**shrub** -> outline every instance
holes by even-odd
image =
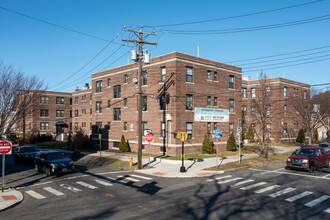
[[[316,130],[314,130],[312,140],[314,142],[318,141],[318,136],[319,138],[318,134],[318,131]]]
[[[231,133],[227,141],[227,145],[226,147],[227,151],[235,151],[237,150],[236,143],[234,135],[234,133]]]
[[[124,135],[122,135],[120,144],[119,145],[119,150],[122,152],[129,152],[130,150],[128,145],[126,141],[125,142],[125,138]]]
[[[298,135],[296,141],[297,142],[301,143],[305,142],[306,138],[305,140],[305,134],[303,129],[300,129],[298,133]]]
[[[247,137],[250,143],[254,142],[254,136],[255,132],[254,132],[253,128],[249,127]]]
[[[206,153],[210,154],[213,153],[213,149],[212,144],[209,137],[210,137],[210,131],[208,130],[204,138],[202,148],[202,152],[203,154]]]

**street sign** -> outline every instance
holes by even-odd
[[[237,130],[237,132],[241,132],[241,127],[238,127]]]
[[[221,130],[214,130],[213,133],[216,134],[221,134]]]
[[[147,133],[145,137],[145,140],[148,142],[152,142],[154,137],[153,136],[151,133]]]
[[[239,132],[237,132],[236,135],[237,137],[240,136]]]
[[[12,144],[10,142],[6,141],[0,141],[0,154],[11,154],[12,146]]]
[[[222,135],[220,134],[215,134],[217,135],[212,135],[213,138],[222,138]]]

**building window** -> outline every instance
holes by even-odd
[[[124,76],[124,82],[126,85],[128,78],[127,74],[126,73]]]
[[[211,96],[208,96],[207,99],[207,106],[210,106],[211,104]]]
[[[78,110],[75,110],[75,117],[78,117]]]
[[[56,110],[56,117],[64,117],[64,110]]]
[[[298,129],[298,123],[294,123],[294,130],[297,131]]]
[[[191,122],[186,122],[186,131],[188,134],[188,139],[191,139],[193,134],[193,123]]]
[[[243,88],[241,89],[242,97],[243,98],[247,98],[247,88]]]
[[[215,130],[219,129],[217,127],[217,122],[214,122],[214,130]]]
[[[142,133],[144,137],[148,132],[146,131],[148,130],[147,126],[147,122],[142,122]]]
[[[266,135],[269,139],[271,135],[271,124],[266,124]]]
[[[283,89],[284,95],[284,97],[287,97],[287,88],[288,87],[284,86],[284,91]]]
[[[86,113],[86,109],[82,109],[82,115],[85,115]]]
[[[47,96],[41,96],[40,99],[40,104],[49,104],[49,97]]]
[[[217,106],[217,97],[214,97],[214,106]]]
[[[214,72],[214,81],[218,81],[218,73],[216,72]]]
[[[207,80],[211,80],[211,71],[207,71]]]
[[[127,122],[124,122],[123,129],[124,130],[126,131],[127,129]]]
[[[92,115],[92,109],[90,109],[90,115]]]
[[[271,106],[270,105],[266,105],[266,115],[269,116],[271,112]]]
[[[233,90],[234,86],[234,76],[230,75],[229,78],[229,88],[232,88]]]
[[[286,117],[287,113],[287,105],[284,105],[284,114]]]
[[[121,96],[121,86],[119,85],[115,86],[114,87],[114,98],[120,98]]]
[[[193,108],[193,95],[187,94],[186,97],[186,110],[192,110]]]
[[[49,117],[49,110],[47,109],[40,109],[40,117]]]
[[[91,131],[93,127],[91,121],[90,124],[90,129]]]
[[[271,95],[271,91],[270,87],[266,87],[266,96],[270,96]]]
[[[147,96],[143,96],[141,97],[142,105],[142,111],[147,111]]]
[[[96,81],[96,93],[102,92],[102,80],[100,81]]]
[[[165,137],[165,123],[163,122],[161,122],[161,137]]]
[[[75,97],[74,100],[74,104],[78,104],[78,97]]]
[[[70,118],[72,118],[72,110],[70,110]]]
[[[229,126],[229,134],[233,133],[234,129],[234,123],[230,123]]]
[[[147,71],[145,71],[144,70],[143,75],[142,85],[147,85]]]
[[[64,104],[64,97],[56,97],[56,104]]]
[[[211,122],[208,122],[207,125],[207,130],[210,131],[211,131]]]
[[[256,110],[254,106],[252,106],[251,109],[251,115],[254,116],[256,115]]]
[[[114,120],[116,121],[120,121],[121,119],[121,108],[114,108]]]
[[[247,106],[242,105],[244,106],[241,107],[242,115],[242,116],[246,116],[247,114]]]
[[[127,107],[127,98],[125,98],[124,101],[124,107]]]
[[[110,87],[111,85],[111,79],[109,77],[107,81],[108,83],[108,85],[106,86]]]
[[[86,95],[83,95],[82,97],[82,101],[85,101],[86,99]]]
[[[193,82],[193,69],[190,67],[186,67],[186,82]]]
[[[283,132],[285,134],[287,134],[287,123],[284,123]]]
[[[82,127],[85,128],[86,126],[86,122],[82,122]]]
[[[69,101],[70,107],[72,104],[72,98],[70,98]]]
[[[102,103],[103,102],[100,101],[96,102],[96,113],[102,113]]]
[[[92,94],[90,94],[90,101],[92,101]]]
[[[306,101],[307,97],[307,91],[304,91],[304,98]]]
[[[251,90],[251,98],[255,98],[256,96],[256,90],[257,89],[253,88]]]
[[[110,108],[111,104],[111,101],[109,99],[107,102],[107,108]]]
[[[47,122],[41,122],[40,125],[40,130],[44,131],[45,130],[49,130],[49,123]]]
[[[166,81],[166,67],[162,67],[161,70],[161,80],[159,81],[164,82]]]
[[[229,112],[234,112],[234,99],[230,99],[229,102]]]

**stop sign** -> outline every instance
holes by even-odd
[[[6,141],[0,141],[0,154],[6,154],[11,153],[12,145],[10,142]]]
[[[153,140],[153,135],[151,133],[147,133],[145,137],[146,141],[148,142],[152,142]]]

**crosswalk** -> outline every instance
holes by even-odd
[[[221,176],[211,179],[207,179],[207,182],[215,182],[218,184],[230,184],[230,187],[235,187],[245,191],[250,190],[254,190],[253,192],[257,194],[265,194],[268,192],[272,192],[267,196],[274,198],[280,197],[290,193],[294,193],[299,191],[295,188],[290,187],[284,188],[280,185],[271,185],[265,181],[257,182],[252,179],[248,179],[244,180],[243,178],[239,177],[234,177],[231,175],[224,175],[226,176]],[[311,198],[314,193],[309,191],[305,191],[297,194],[288,198],[283,199],[288,202],[294,202],[298,200],[305,198],[311,199]],[[330,195],[323,195],[310,201],[304,204],[304,206],[309,207],[313,207],[318,205],[330,199]],[[323,211],[330,214],[330,206]]]
[[[101,187],[109,187],[114,186],[115,183],[125,184],[132,183],[136,183],[136,182],[152,180],[152,178],[133,174],[127,175],[118,175],[114,178],[110,177],[94,178],[91,182],[89,179],[89,182],[78,180],[69,184],[65,183],[66,184],[61,184],[55,189],[49,186],[45,187],[35,190],[27,190],[24,192],[33,198],[39,200],[46,199],[50,195],[54,196],[59,197],[67,195],[67,192],[76,193],[82,192],[86,189],[91,190],[95,190]]]

